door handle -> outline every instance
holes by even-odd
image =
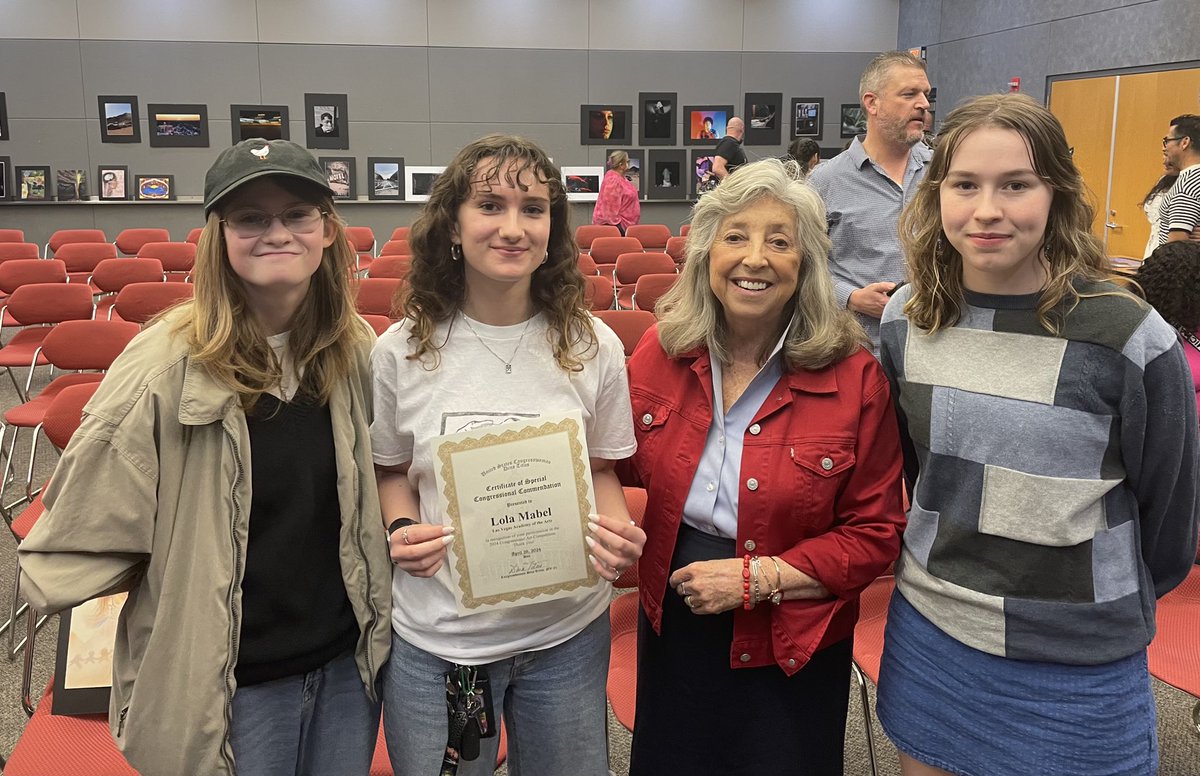
[[[1105,222],[1104,226],[1109,229],[1123,229],[1123,225],[1112,222]]]

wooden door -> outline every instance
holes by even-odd
[[[1114,109],[1117,84],[1117,76],[1093,78],[1058,81],[1051,83],[1050,109],[1063,125],[1069,145],[1074,149],[1073,158],[1091,194],[1096,215],[1092,231],[1103,240],[1106,231],[1104,226],[1112,145]]]

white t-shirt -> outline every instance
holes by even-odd
[[[599,346],[580,372],[567,373],[558,366],[546,336],[546,319],[539,313],[527,325],[496,327],[471,320],[474,334],[459,315],[439,325],[433,341],[444,342],[438,366],[430,371],[423,362],[406,359],[412,351],[410,320],[396,323],[379,338],[373,350],[374,414],[371,432],[374,460],[378,465],[393,466],[411,462],[407,477],[419,496],[422,522],[442,525],[433,470],[432,438],[550,412],[579,410],[584,418],[589,457],[616,460],[631,456],[636,448],[623,348],[617,336],[601,321],[593,319]],[[569,597],[510,609],[460,616],[457,611],[449,568],[453,563],[453,545],[450,557],[433,578],[418,578],[396,568],[393,579],[393,629],[408,642],[443,659],[466,664],[481,664],[555,646],[576,635],[607,608],[611,592],[605,581]],[[511,355],[521,342],[508,375],[501,359]]]

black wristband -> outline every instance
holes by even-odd
[[[390,523],[386,530],[389,537],[396,531],[411,525],[415,525],[420,521],[410,518],[404,517],[402,518],[398,518]]]

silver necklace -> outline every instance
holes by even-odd
[[[465,324],[481,345],[499,361],[504,365],[506,375],[512,374],[512,364],[521,347],[525,335],[534,316],[528,318],[518,340],[517,344],[508,360],[506,360],[488,345],[478,333],[471,324],[469,319],[465,314],[460,311],[460,314]]]

